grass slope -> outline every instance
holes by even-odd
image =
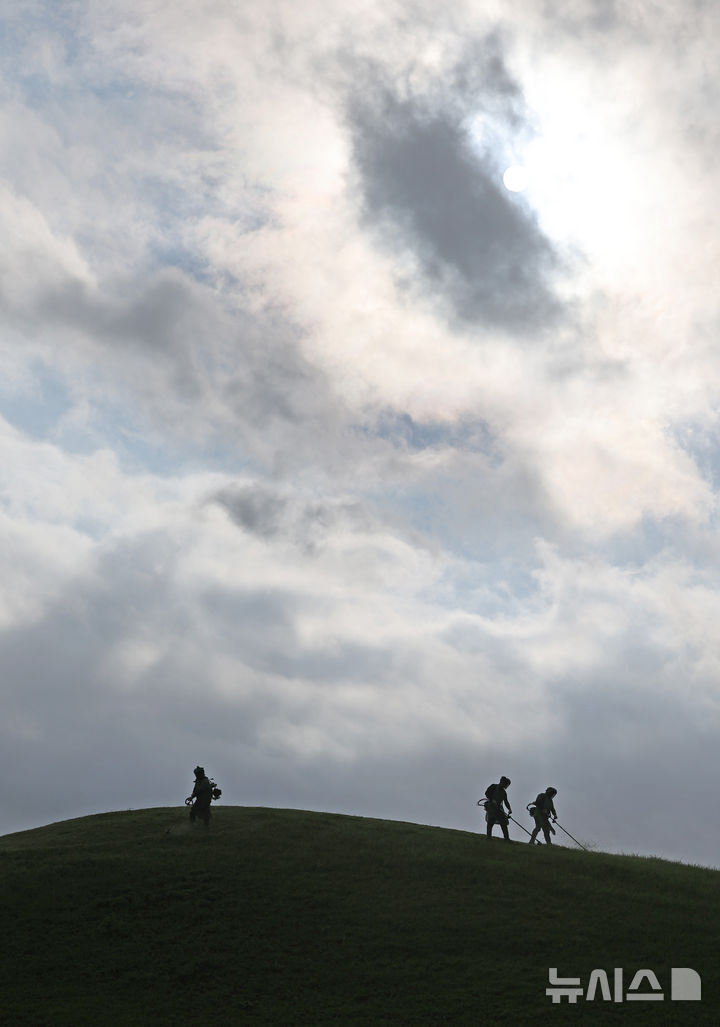
[[[718,960],[719,873],[662,861],[502,842],[466,832],[330,814],[219,806],[209,832],[187,830],[181,810],[158,809],[97,815],[0,838],[0,869],[4,939],[1,962],[0,1023],[20,1027],[81,1027],[85,1025],[384,1024],[716,1024],[720,1021]],[[671,966],[691,966],[703,976],[703,1002],[605,1002],[553,1005],[545,995],[549,966],[557,966],[561,976],[580,975],[586,985],[591,969],[623,967],[628,981],[639,968],[653,969],[666,989]]]

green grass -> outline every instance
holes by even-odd
[[[0,1023],[16,1027],[78,1027],[103,1025],[366,1024],[717,1024],[720,1020],[718,959],[720,876],[716,871],[651,859],[488,841],[481,835],[412,824],[289,810],[232,808],[217,806],[210,831],[186,829],[182,810],[160,809],[102,814],[0,838],[3,929]],[[604,1002],[552,1005],[546,995],[549,965],[586,982],[591,969],[625,967],[626,987],[637,968],[651,968],[667,988],[670,966],[692,966],[703,978],[703,1002]]]

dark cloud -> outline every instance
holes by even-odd
[[[59,338],[63,340],[69,377],[78,362],[101,380],[103,402],[117,407],[117,417],[124,411],[135,427],[150,434],[155,430],[204,441],[214,436],[219,449],[263,462],[289,464],[320,459],[339,445],[344,415],[325,373],[303,354],[301,333],[281,311],[273,310],[249,311],[239,302],[178,269],[161,269],[147,276],[104,281],[102,288],[94,288],[68,275],[52,286],[39,283],[33,311],[19,307],[14,313],[15,322],[41,352],[44,339],[54,355]]]
[[[279,533],[282,527],[288,501],[274,492],[260,486],[244,486],[229,490],[224,490],[216,496],[216,501],[227,510],[234,522],[244,529],[263,538],[270,538]]]
[[[401,94],[398,87],[380,81],[379,87],[355,93],[347,108],[359,198],[365,221],[379,231],[385,243],[400,252],[410,249],[416,256],[423,276],[422,289],[429,289],[446,302],[455,318],[526,333],[548,325],[560,313],[551,280],[562,262],[525,202],[503,188],[501,176],[512,151],[512,136],[529,132],[529,123],[523,119],[522,96],[493,45],[484,54],[484,62],[471,73],[468,61],[457,67],[439,94],[427,98]],[[474,140],[468,119],[473,110],[476,118],[486,118],[488,128],[481,140]]]
[[[307,499],[262,482],[255,482],[223,488],[211,498],[223,508],[240,528],[267,540],[280,536],[309,553],[321,548],[332,533],[343,530],[354,532],[370,530],[374,521],[371,515],[359,501],[340,498]]]
[[[216,340],[222,335],[222,315],[209,292],[177,270],[163,270],[145,277],[105,282],[103,289],[92,289],[87,284],[69,276],[53,286],[39,285],[33,312],[18,310],[17,319],[26,331],[36,320],[43,332],[49,324],[55,334],[62,333],[68,344],[68,354],[87,352],[88,343],[106,347],[103,357],[114,357],[116,380],[127,370],[134,386],[142,393],[159,373],[165,381],[165,394],[187,401],[197,400],[203,388],[203,371],[200,352],[208,338]],[[145,363],[144,373],[138,374],[137,360]]]
[[[612,31],[621,23],[623,19],[616,0],[575,0],[561,5],[545,0],[543,7],[543,14],[546,20],[555,27],[570,34],[584,34],[585,32],[604,33]]]
[[[359,428],[364,433],[375,432],[379,438],[387,440],[395,447],[412,452],[434,449],[455,448],[467,452],[479,452],[488,454],[491,459],[497,458],[497,444],[493,431],[488,423],[478,418],[463,418],[459,420],[447,421],[414,418],[406,412],[387,407],[380,410],[375,421]]]

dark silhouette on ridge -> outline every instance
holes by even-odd
[[[492,829],[495,823],[499,823],[505,841],[510,841],[508,827],[508,817],[512,812],[507,796],[506,789],[511,783],[509,778],[502,776],[499,782],[489,785],[485,792],[486,800],[485,806],[487,825],[486,833],[489,840],[492,836]],[[505,811],[503,806],[507,806],[507,815]]]
[[[190,806],[189,815],[191,823],[195,822],[196,818],[202,819],[205,829],[209,827],[211,803],[213,799],[219,798],[222,793],[215,783],[206,776],[204,768],[199,765],[194,769],[195,781],[192,793],[185,801],[186,805]]]
[[[551,815],[554,823],[558,819],[553,800],[558,791],[553,787],[548,787],[545,791],[538,794],[535,801],[526,807],[535,821],[535,827],[530,838],[530,845],[535,843],[538,833],[542,830],[547,845],[552,844],[551,837],[555,832],[550,823]]]

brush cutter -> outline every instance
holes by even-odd
[[[564,828],[556,820],[555,822],[560,829],[577,844],[581,848],[585,851],[591,851],[576,839]]]
[[[522,825],[511,816],[508,813],[508,818],[519,827],[527,834],[532,838],[532,834]],[[535,840],[535,844],[540,844],[540,841]]]

